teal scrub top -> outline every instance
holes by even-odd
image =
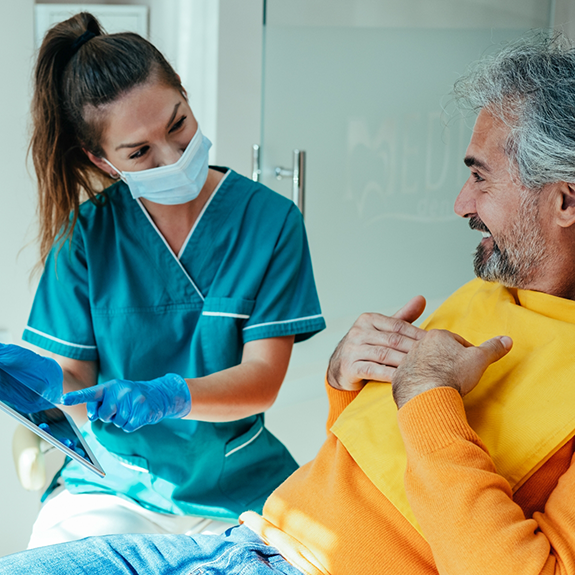
[[[80,360],[96,360],[99,365],[99,383],[112,379],[149,380],[171,372],[190,378],[208,375],[240,364],[244,343],[264,338],[295,335],[295,342],[307,339],[325,327],[314,282],[309,250],[301,214],[291,201],[230,170],[220,169],[226,174],[201,213],[179,255],[173,253],[139,200],[133,199],[126,185],[120,181],[103,192],[101,206],[88,201],[81,205],[72,238],[52,249],[38,288],[23,339],[56,354]],[[265,428],[263,413],[237,421],[214,423],[169,419],[129,434],[111,424],[98,421],[86,424],[82,430],[107,474],[102,480],[75,462],[67,462],[60,475],[73,493],[102,492],[124,496],[152,510],[222,519],[235,519],[246,508],[260,510],[269,493],[298,467],[286,448]]]

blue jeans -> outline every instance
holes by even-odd
[[[224,574],[229,575],[301,575],[300,571],[287,562],[276,549],[267,545],[246,526],[237,526],[220,535],[113,535],[101,537],[90,537],[78,541],[38,548],[0,558],[0,575],[30,575],[37,574],[78,575],[82,574],[131,575],[137,574],[204,575]]]

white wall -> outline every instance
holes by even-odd
[[[34,186],[25,164],[29,110],[29,83],[33,54],[33,0],[19,0],[15,2],[3,0],[0,21],[0,72],[1,81],[0,134],[0,166],[2,174],[0,194],[0,329],[11,333],[14,342],[18,343],[27,319],[35,284],[29,282],[29,273],[35,262],[36,252],[34,247],[22,248],[34,238]],[[17,480],[11,454],[11,440],[15,425],[9,417],[0,413],[0,507],[0,556],[24,548],[27,542],[30,527],[39,506],[37,494],[25,492]]]

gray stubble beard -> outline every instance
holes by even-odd
[[[479,244],[476,250],[474,258],[474,269],[476,276],[486,281],[497,282],[507,287],[521,289],[526,287],[533,279],[545,258],[546,252],[546,243],[540,227],[538,215],[538,203],[539,194],[531,190],[525,190],[522,194],[519,212],[509,232],[503,240],[501,248],[493,239],[493,249],[490,255],[486,255],[487,251],[483,244]]]

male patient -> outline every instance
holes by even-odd
[[[575,412],[575,50],[543,38],[517,43],[479,66],[456,86],[456,95],[479,112],[465,161],[471,173],[455,203],[455,211],[484,236],[475,255],[476,279],[455,292],[420,329],[411,324],[424,311],[424,298],[416,297],[392,318],[374,314],[362,315],[336,349],[328,370],[330,409],[327,439],[315,460],[299,469],[269,497],[262,515],[243,513],[243,524],[221,536],[128,535],[100,537],[23,552],[0,560],[0,573],[166,573],[401,574],[575,574],[575,468],[570,468],[574,448]]]

